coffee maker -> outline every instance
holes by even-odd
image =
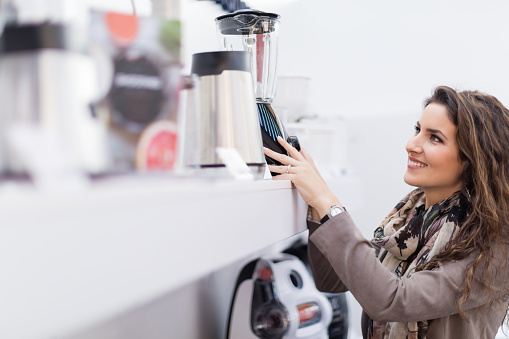
[[[278,143],[277,139],[279,135],[297,149],[301,150],[297,137],[289,136],[272,104],[276,89],[279,24],[280,15],[256,10],[239,10],[232,13],[217,17],[215,20],[221,47],[227,51],[246,51],[250,53],[250,61],[258,113],[262,136],[263,146],[283,154],[287,154],[286,150]],[[270,158],[266,157],[267,164],[281,165],[280,163]]]

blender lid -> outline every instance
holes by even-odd
[[[193,54],[192,61],[191,73],[199,76],[218,75],[227,70],[241,71],[250,72],[250,58],[249,60],[250,53],[245,51],[215,51],[211,52],[206,52]]]
[[[258,16],[259,17],[266,17],[274,19],[279,19],[280,15],[275,13],[263,12],[263,11],[248,9],[244,9],[242,10],[238,10],[234,12],[224,15],[220,16],[215,19],[216,22],[226,18],[229,18],[234,17],[238,15],[250,15],[254,17]]]
[[[279,22],[280,15],[275,13],[270,13],[257,10],[246,9],[240,10],[224,15],[217,17],[215,21],[221,34],[229,35],[258,34],[270,33],[277,30],[277,25]]]

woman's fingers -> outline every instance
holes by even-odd
[[[292,168],[292,165],[284,165],[282,166],[278,165],[268,165],[269,170],[274,173],[287,174],[295,174],[295,167]]]
[[[302,161],[303,160],[305,160],[303,156],[301,155],[299,151],[292,146],[285,140],[282,137],[278,136],[277,139],[279,143],[283,146],[292,158]]]
[[[283,164],[284,165],[289,165],[296,166],[298,163],[298,161],[288,156],[274,151],[270,149],[264,147],[264,153],[269,157]]]

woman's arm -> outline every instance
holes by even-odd
[[[348,213],[341,213],[328,221],[309,234],[309,245],[310,264],[318,288],[338,289],[341,282],[351,292],[366,312],[372,319],[382,321],[415,321],[438,318],[458,313],[456,303],[459,289],[464,277],[466,269],[473,259],[473,256],[460,261],[446,263],[432,271],[415,272],[409,277],[398,278],[384,267],[374,254],[375,250],[356,227]],[[463,306],[464,311],[489,303],[489,292],[493,292],[492,296],[501,296],[504,292],[504,282],[508,277],[506,263],[497,276],[489,277],[492,290],[486,292],[486,286],[480,278],[474,281],[469,299]]]
[[[344,284],[341,281],[327,260],[313,242],[309,241],[308,244],[308,262],[314,278],[317,289],[323,292],[334,293],[346,292],[348,290]],[[319,223],[308,219],[307,224],[310,236],[320,225]]]

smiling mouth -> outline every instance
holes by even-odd
[[[427,165],[423,163],[419,162],[413,161],[409,159],[408,161],[408,165],[412,167],[421,167],[419,168],[427,167]]]

